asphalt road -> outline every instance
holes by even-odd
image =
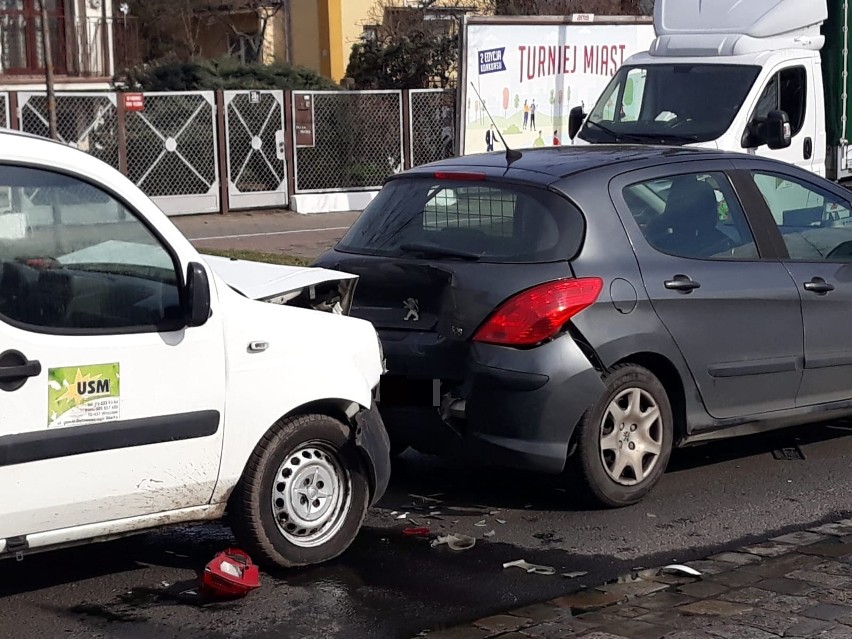
[[[116,637],[120,638],[215,637],[285,638],[306,637],[384,638],[409,637],[424,629],[442,627],[574,591],[582,584],[598,584],[634,568],[699,558],[722,549],[852,514],[850,483],[852,423],[825,424],[677,452],[663,481],[644,503],[618,511],[585,511],[572,504],[571,487],[555,479],[501,470],[475,468],[461,461],[445,461],[408,453],[395,465],[391,492],[370,515],[363,533],[344,557],[324,567],[262,575],[262,588],[239,602],[202,605],[185,592],[194,586],[197,570],[231,541],[228,530],[220,525],[182,527],[98,545],[55,552],[3,564],[0,585],[0,637]],[[463,553],[429,546],[427,541],[403,537],[400,530],[409,523],[396,517],[407,512],[412,520],[437,532],[453,531],[477,536],[476,547]],[[516,569],[503,570],[503,562],[520,559],[556,567],[558,572],[587,571],[582,578],[530,575]],[[779,462],[771,451],[798,444],[806,459]],[[426,501],[410,495],[431,496],[440,501]]]

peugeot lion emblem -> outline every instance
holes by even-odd
[[[407,311],[403,321],[411,321],[416,322],[420,320],[419,309],[419,300],[412,298],[408,298],[403,303],[403,307]]]

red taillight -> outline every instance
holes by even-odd
[[[474,341],[492,344],[512,346],[531,346],[556,335],[568,320],[595,302],[600,294],[604,283],[599,277],[561,280],[540,285],[522,292],[503,303],[477,331],[473,338]]]
[[[486,178],[486,174],[479,172],[446,172],[440,171],[433,174],[434,178],[441,180],[472,181],[484,181]]]

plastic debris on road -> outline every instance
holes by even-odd
[[[684,565],[676,564],[671,564],[663,567],[660,571],[662,573],[666,573],[685,574],[691,576],[701,576],[701,572],[690,567]]]
[[[201,594],[207,598],[214,599],[231,599],[245,597],[249,592],[260,587],[258,568],[252,561],[248,554],[236,548],[228,548],[215,556],[207,565],[201,576]]]
[[[514,567],[520,568],[531,574],[536,574],[548,576],[556,575],[556,569],[549,566],[538,565],[529,563],[522,559],[502,564],[504,569]]]
[[[495,536],[496,533],[495,530],[491,530],[484,533],[483,532],[483,537],[488,538]]]
[[[418,537],[429,536],[430,532],[429,528],[425,527],[410,527],[402,530],[402,535],[410,537]]]
[[[562,576],[569,579],[579,578],[585,576],[589,573],[585,571],[576,571],[570,572],[562,573]]]
[[[447,535],[439,536],[431,542],[431,547],[434,548],[438,546],[446,544],[451,550],[458,551],[463,551],[474,547],[476,540],[471,536],[460,534],[451,534]]]

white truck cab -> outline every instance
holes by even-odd
[[[259,562],[288,566],[316,563],[340,554],[356,536],[368,506],[384,494],[389,474],[389,442],[371,397],[383,371],[381,347],[371,324],[346,316],[356,278],[327,271],[255,264],[201,256],[149,199],[120,173],[91,156],[52,141],[0,131],[0,495],[0,557],[21,557],[31,552],[118,536],[172,523],[220,518],[227,510],[238,540]]]
[[[689,0],[656,0],[654,22],[657,37],[648,51],[631,57],[621,67],[587,116],[579,106],[571,112],[569,135],[577,143],[605,143],[678,144],[735,150],[778,159],[837,180],[852,176],[848,166],[846,133],[848,108],[846,82],[848,23],[846,3],[833,0],[831,13],[825,0]]]

